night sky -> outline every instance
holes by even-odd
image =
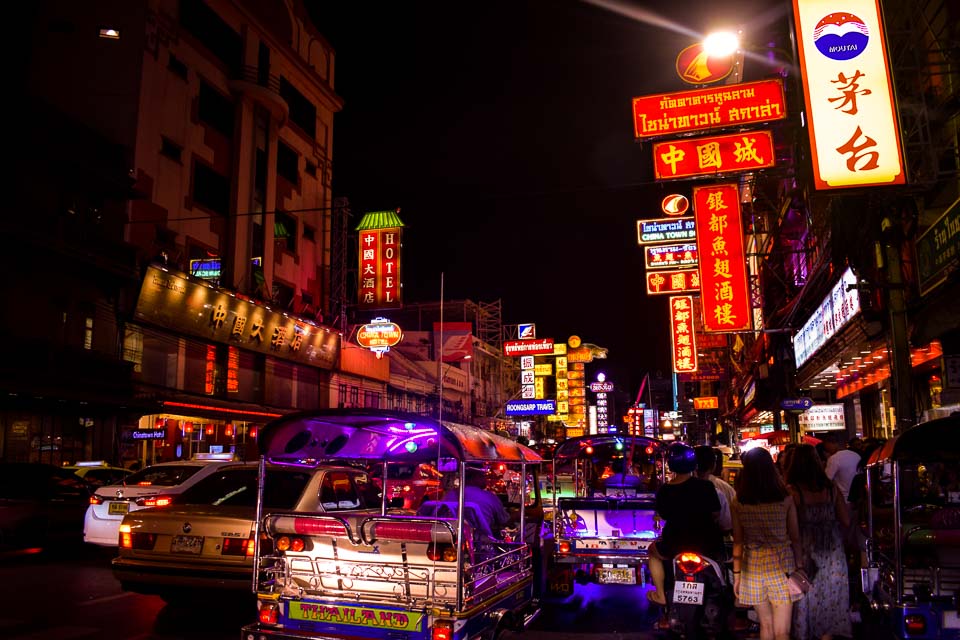
[[[503,301],[503,323],[536,322],[538,336],[564,340],[572,334],[609,349],[609,360],[598,364],[624,392],[635,394],[645,373],[671,370],[666,298],[645,295],[643,253],[636,241],[636,219],[660,217],[659,202],[671,192],[690,194],[691,182],[654,184],[649,146],[633,142],[631,97],[688,88],[673,71],[676,55],[711,29],[740,26],[747,33],[763,34],[790,12],[790,3],[755,0],[722,3],[693,0],[616,3],[633,13],[659,17],[689,31],[684,35],[664,25],[651,25],[596,5],[572,0],[457,2],[308,2],[317,26],[336,49],[335,88],[345,105],[334,121],[334,195],[349,197],[356,225],[362,212],[398,208],[404,224],[404,298],[409,302],[438,300],[443,272],[445,300]]]

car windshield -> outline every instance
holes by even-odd
[[[177,501],[178,504],[255,507],[258,487],[257,478],[257,468],[235,468],[222,469],[199,481],[182,494]],[[268,469],[264,486],[264,506],[273,509],[294,509],[311,475],[303,471],[279,469]]]
[[[160,465],[156,466],[149,466],[126,477],[122,482],[128,486],[162,486],[169,487],[179,485],[204,467],[201,465]]]

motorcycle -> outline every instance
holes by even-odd
[[[667,565],[665,590],[667,602],[665,619],[668,632],[671,636],[688,640],[720,637],[729,632],[735,601],[730,570],[719,561],[695,552],[681,552]]]

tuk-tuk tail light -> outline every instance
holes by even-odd
[[[453,545],[447,544],[430,544],[427,548],[427,557],[432,561],[437,561],[452,562],[456,561],[456,550]]]
[[[274,625],[278,623],[279,613],[279,604],[275,602],[266,602],[262,601],[258,603],[259,605],[258,619],[261,623]]]
[[[923,615],[908,615],[904,617],[904,624],[907,635],[914,636],[925,635],[927,630],[926,619]]]
[[[431,640],[452,640],[453,636],[453,622],[448,620],[439,620],[434,622],[432,629]]]
[[[566,541],[560,541],[558,549],[560,553],[566,554],[570,552],[571,548],[570,542]]]

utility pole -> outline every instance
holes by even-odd
[[[895,413],[894,434],[898,434],[913,426],[916,422],[912,390],[912,368],[907,330],[905,294],[905,285],[903,281],[900,255],[902,240],[902,234],[892,212],[888,211],[884,216],[881,222],[882,247],[877,246],[877,257],[878,265],[884,272],[886,277],[885,290],[889,317],[891,352],[891,367],[892,399]]]

